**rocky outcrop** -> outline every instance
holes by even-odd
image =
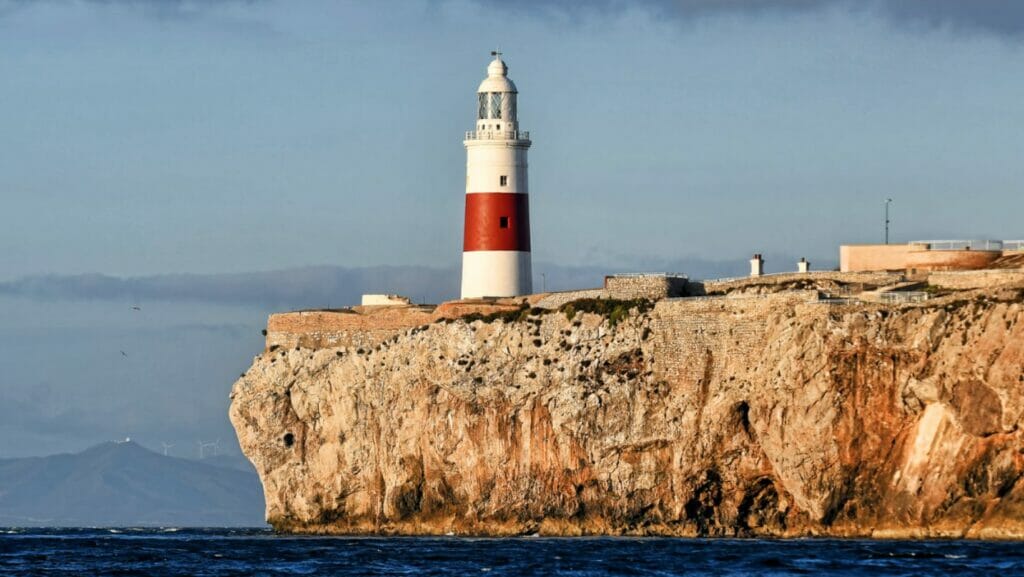
[[[544,534],[775,535],[1024,537],[1024,442],[1020,428],[1024,406],[1024,295],[1020,288],[957,294],[917,305],[834,305],[813,302],[801,294],[662,301],[653,306],[583,306],[492,318],[436,322],[393,337],[373,348],[268,349],[234,385],[230,415],[243,449],[261,474],[269,522],[278,530],[296,532],[418,534]]]

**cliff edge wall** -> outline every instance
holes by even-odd
[[[244,451],[258,469],[265,490],[268,520],[277,530],[320,533],[454,534],[576,534],[917,536],[1024,537],[1024,447],[1020,429],[1024,404],[1024,289],[1008,288],[955,294],[918,305],[839,305],[817,302],[810,293],[670,300],[630,308],[577,304],[570,310],[525,312],[515,317],[437,321],[396,335],[373,347],[279,348],[262,353],[233,387],[230,414]]]

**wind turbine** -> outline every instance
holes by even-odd
[[[205,442],[201,440],[197,441],[199,448],[199,458],[202,459],[206,458],[205,450],[208,448],[213,447],[215,450],[219,443],[219,439],[215,442]]]
[[[174,447],[174,445],[173,444],[169,444],[165,442],[162,442],[161,444],[163,448],[163,454],[164,456],[168,456],[168,449]]]

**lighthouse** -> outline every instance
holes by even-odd
[[[494,59],[487,68],[487,76],[479,86],[477,93],[477,116],[475,130],[467,132],[464,142],[467,152],[466,200],[461,293],[461,298],[506,297],[530,294],[532,290],[528,190],[527,152],[531,144],[528,132],[520,131],[517,116],[517,88],[507,74],[508,69],[499,52],[493,52]]]

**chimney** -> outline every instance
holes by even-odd
[[[797,263],[798,267],[798,273],[808,273],[810,270],[810,263],[802,256],[799,262]]]
[[[758,253],[753,255],[753,257],[750,261],[751,267],[751,277],[758,277],[764,275],[764,261],[761,254]]]

